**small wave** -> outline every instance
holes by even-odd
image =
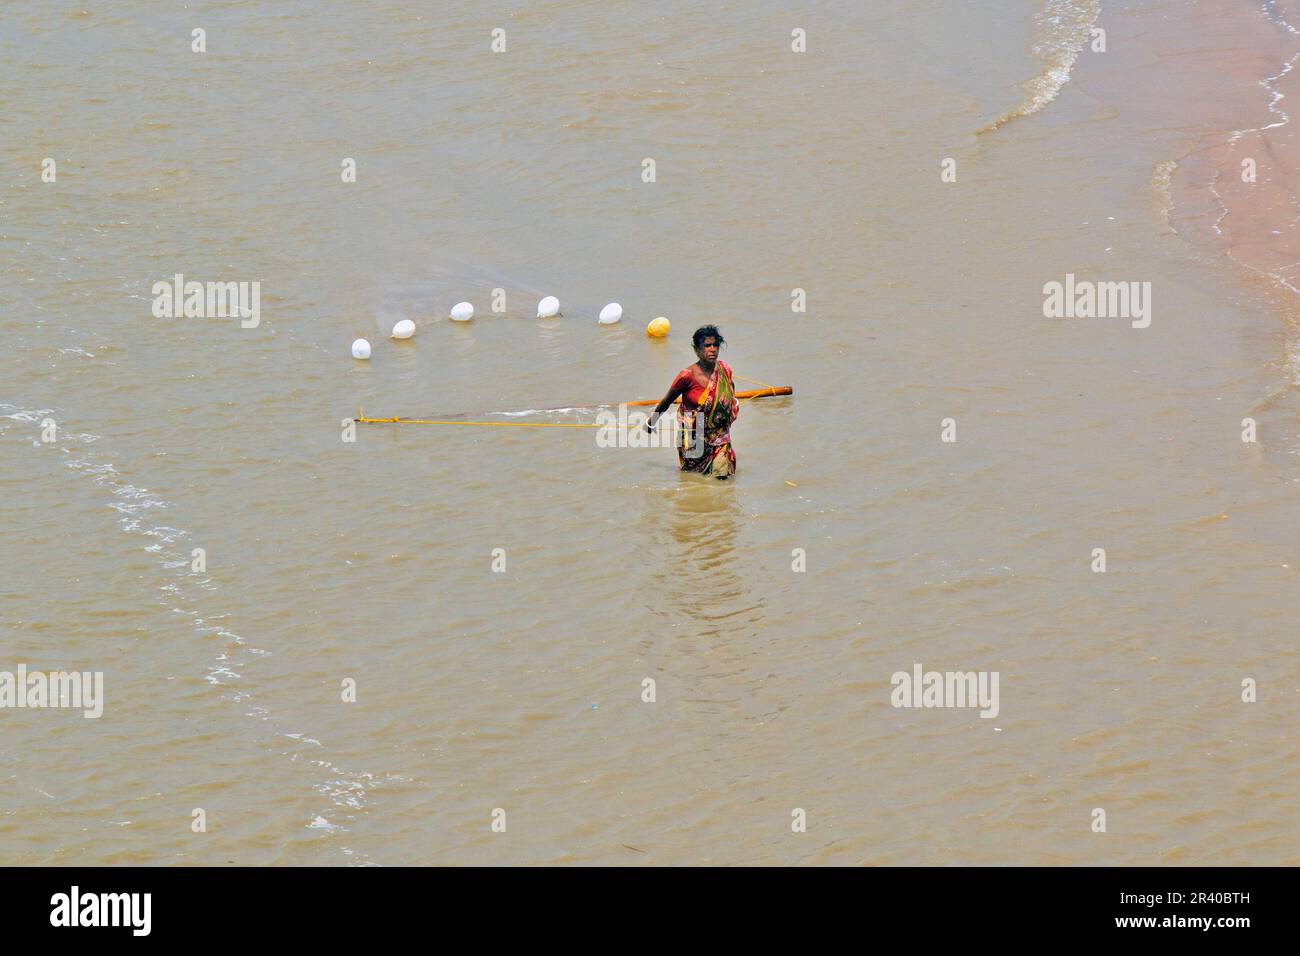
[[[1269,98],[1267,109],[1273,118],[1271,122],[1259,127],[1235,130],[1227,140],[1230,147],[1239,143],[1242,138],[1253,134],[1259,138],[1266,149],[1273,140],[1268,132],[1290,124],[1291,115],[1282,105],[1286,96],[1278,86],[1295,68],[1300,59],[1299,50],[1287,57],[1279,71],[1259,81],[1259,85],[1267,91]],[[1280,287],[1293,294],[1300,294],[1295,273],[1300,266],[1300,261],[1279,268],[1261,269],[1241,259],[1230,250],[1229,256],[1249,271],[1263,275]],[[1259,9],[1267,20],[1290,35],[1300,35],[1300,30],[1287,19],[1276,0],[1264,0]],[[1223,235],[1222,223],[1231,211],[1218,189],[1219,169],[1208,188],[1219,206],[1220,214],[1212,224],[1213,231],[1219,236]],[[1294,376],[1300,373],[1296,364],[1295,341],[1288,345],[1288,365]],[[1298,204],[1293,195],[1288,199],[1293,206]]]
[[[207,623],[184,590],[193,585],[209,593],[218,590],[209,577],[191,571],[187,544],[177,544],[192,534],[184,529],[148,522],[149,513],[174,507],[171,502],[124,479],[114,464],[101,460],[91,451],[60,444],[65,466],[111,493],[114,499],[105,503],[119,514],[118,523],[123,532],[151,539],[145,550],[155,555],[173,579],[158,586],[165,607],[188,618],[196,634],[214,634],[228,643],[205,667],[205,680],[211,685],[222,687],[227,698],[246,707],[246,716],[261,720],[273,720],[269,711],[253,702],[248,692],[235,690],[232,684],[244,678],[240,668],[251,657],[269,656],[271,652],[248,645],[242,636],[224,627]],[[369,791],[384,781],[407,781],[399,775],[387,775],[382,781],[369,773],[346,770],[324,760],[311,761],[328,775],[312,789],[328,798],[332,805],[344,813],[364,810]],[[24,409],[0,402],[0,418],[40,427],[47,418],[56,417],[54,409]],[[347,828],[318,816],[307,826],[343,833]],[[285,737],[320,748],[322,742],[299,733],[280,733]],[[373,863],[365,854],[343,846],[341,851],[365,864]],[[73,438],[82,443],[97,441],[99,435],[63,435],[60,442]],[[50,447],[39,441],[32,442],[38,447]]]
[[[37,423],[41,422],[46,418],[54,414],[53,409],[25,410],[19,410],[11,405],[5,405],[0,407],[7,408],[15,408],[15,412],[1,416],[14,421],[26,424]]]
[[[1291,24],[1280,10],[1278,6],[1278,0],[1263,0],[1262,11],[1267,19],[1277,24],[1291,34],[1300,34],[1300,30]]]
[[[1034,114],[1053,101],[1070,78],[1072,69],[1086,42],[1100,14],[1100,0],[1045,0],[1044,6],[1035,17],[1033,55],[1045,65],[1040,73],[1020,85],[1026,96],[1019,104],[977,131],[977,135],[994,131],[1013,119]]]
[[[1279,106],[1285,95],[1278,89],[1276,84],[1291,72],[1300,56],[1299,52],[1287,58],[1279,72],[1260,81],[1259,85],[1265,88],[1270,94],[1270,101],[1266,109],[1278,119],[1262,127],[1235,130],[1230,136],[1229,143],[1235,143],[1243,136],[1250,133],[1259,133],[1285,125],[1290,119],[1289,113]],[[1264,0],[1261,10],[1266,19],[1292,35],[1300,34],[1299,30],[1288,21],[1278,8],[1277,0]]]
[[[1173,232],[1178,232],[1172,223],[1172,215],[1174,207],[1172,192],[1172,186],[1173,178],[1177,171],[1179,163],[1177,159],[1160,162],[1154,167],[1151,182],[1152,187],[1156,193],[1159,201],[1159,211],[1166,226]]]
[[[1276,117],[1275,121],[1262,127],[1243,129],[1234,131],[1229,138],[1229,143],[1235,143],[1245,135],[1252,133],[1262,133],[1286,125],[1290,120],[1290,114],[1279,105],[1285,96],[1275,85],[1290,73],[1300,58],[1300,53],[1296,53],[1289,58],[1278,73],[1261,80],[1259,85],[1263,86],[1270,93],[1270,101],[1267,107],[1268,111]]]
[[[557,414],[586,411],[595,406],[575,406],[571,407],[564,407],[545,409],[528,409],[516,411],[508,411],[489,413],[491,414],[509,417],[515,417],[544,414]]]

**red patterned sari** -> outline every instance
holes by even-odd
[[[707,385],[699,385],[689,369],[681,371],[673,385],[673,389],[681,389],[682,400],[680,410],[677,448],[681,470],[726,479],[736,473],[736,456],[731,444],[730,427],[738,415],[739,403],[735,396],[732,369],[719,359]]]

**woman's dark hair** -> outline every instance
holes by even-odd
[[[693,345],[696,350],[700,348],[705,339],[710,338],[714,338],[720,348],[725,342],[723,336],[715,325],[709,324],[701,327],[696,330],[693,335]]]

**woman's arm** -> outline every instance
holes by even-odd
[[[652,431],[662,413],[680,397],[690,385],[682,382],[683,376],[679,375],[665,395],[655,407],[646,423],[646,431]]]

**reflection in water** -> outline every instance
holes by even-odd
[[[763,670],[754,668],[765,642],[774,639],[765,621],[762,574],[757,574],[752,550],[748,548],[742,486],[682,473],[666,507],[661,507],[647,524],[652,528],[654,552],[662,557],[654,574],[656,607],[668,622],[668,631],[654,637],[644,653],[665,663],[663,678],[676,685],[679,698],[699,718],[711,721],[741,718],[770,709],[770,702],[760,702]]]
[[[735,636],[735,627],[753,624],[752,613],[761,602],[748,592],[743,576],[744,562],[739,541],[741,509],[738,499],[739,490],[734,485],[683,473],[669,509],[660,514],[657,535],[663,541],[656,551],[665,556],[664,569],[656,575],[661,584],[657,592],[665,596],[674,618],[685,617],[686,631],[692,638],[703,638],[715,645],[720,644],[725,628]]]

